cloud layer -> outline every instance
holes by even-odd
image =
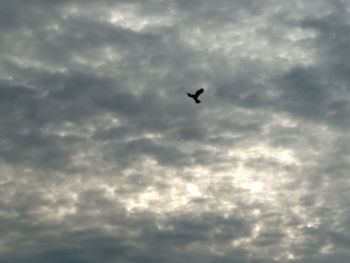
[[[0,262],[121,262],[209,262],[298,262],[345,262],[349,255],[350,238],[349,181],[348,177],[350,149],[349,63],[346,56],[350,53],[349,3],[339,0],[325,0],[317,2],[264,0],[235,1],[183,0],[161,1],[82,1],[2,0],[0,7],[0,127]],[[185,94],[201,87],[205,89],[199,105],[194,104]]]

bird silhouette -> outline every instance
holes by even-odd
[[[204,91],[204,89],[202,88],[198,90],[193,94],[189,93],[186,94],[191,98],[194,99],[195,103],[201,103],[201,102],[198,98]]]

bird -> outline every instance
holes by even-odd
[[[204,91],[204,89],[202,88],[200,89],[198,89],[194,94],[188,93],[187,94],[190,98],[194,99],[195,103],[201,103],[201,102],[198,98]]]

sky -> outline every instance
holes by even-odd
[[[345,263],[350,255],[350,140],[349,136],[350,120],[350,1],[332,0],[307,1],[303,0],[70,0],[0,0],[0,262],[7,263],[139,263],[286,263]],[[204,87],[201,104],[196,104],[185,94]]]

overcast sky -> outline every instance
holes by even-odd
[[[350,3],[345,0],[148,0],[71,0],[0,0],[0,262],[7,263],[250,263],[345,263],[350,255],[350,102]],[[204,87],[201,104],[196,104],[185,94]]]

